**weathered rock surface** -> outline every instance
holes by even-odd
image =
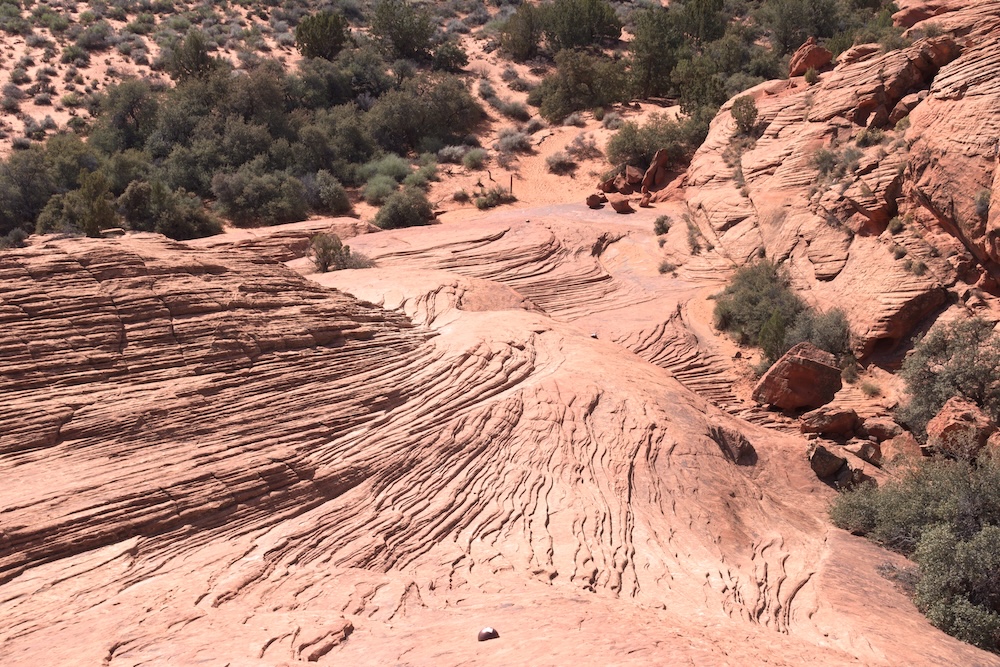
[[[880,443],[880,447],[884,464],[900,460],[906,460],[915,461],[920,459],[923,455],[922,449],[916,439],[909,431],[900,434],[887,441]]]
[[[810,466],[819,478],[824,479],[834,479],[843,469],[848,468],[847,459],[832,452],[825,445],[816,445],[809,454]]]
[[[959,397],[953,397],[947,401],[935,417],[930,420],[927,425],[928,445],[953,454],[973,455],[984,446],[987,440],[997,430],[997,425],[974,403]]]
[[[753,391],[753,399],[758,402],[787,410],[793,410],[805,407],[816,408],[827,404],[842,387],[841,374],[833,355],[817,348],[810,343],[799,343],[782,356],[759,380]]]
[[[831,527],[823,514],[833,491],[818,482],[802,456],[802,439],[747,424],[686,389],[713,366],[695,336],[670,333],[686,320],[674,318],[648,332],[642,326],[686,288],[663,287],[634,272],[624,224],[580,220],[577,205],[569,221],[506,219],[364,235],[351,242],[380,268],[303,277],[246,249],[200,250],[140,234],[113,240],[63,239],[0,254],[0,392],[6,409],[0,414],[0,654],[5,665],[52,665],[323,664],[527,664],[543,653],[552,664],[744,663],[786,665],[1000,664],[994,657],[943,636],[873,569],[886,553]],[[480,644],[473,638],[486,624],[500,629],[500,639]],[[600,340],[587,336],[603,320]]]
[[[818,45],[815,37],[809,37],[809,39],[798,48],[792,56],[789,65],[789,76],[791,77],[804,75],[808,69],[814,69],[818,70],[825,67],[831,63],[832,59],[832,53],[827,49]]]
[[[605,203],[607,203],[608,199],[606,195],[602,193],[596,193],[589,195],[586,199],[586,204],[589,208],[596,209],[601,207]]]
[[[859,422],[858,416],[855,410],[850,408],[823,407],[800,415],[800,430],[804,433],[815,433],[848,436],[853,434]]]
[[[864,435],[874,437],[879,443],[896,437],[903,433],[903,429],[896,422],[889,418],[885,417],[872,417],[864,420],[861,431]]]
[[[786,81],[764,83],[744,93],[756,99],[763,134],[735,161],[730,148],[735,125],[726,103],[712,124],[708,138],[695,155],[684,181],[687,207],[716,251],[739,266],[762,253],[789,266],[794,284],[813,303],[844,308],[856,337],[856,354],[862,358],[896,348],[922,320],[945,305],[945,292],[959,280],[991,288],[1000,272],[1000,182],[993,141],[1000,129],[1000,2],[971,2],[910,3],[903,9],[913,22],[925,16],[943,32],[940,36],[920,39],[900,50],[884,52],[875,45],[859,45],[841,55],[835,68],[813,87]],[[886,233],[887,223],[896,216],[906,222],[901,234]],[[984,193],[991,193],[989,209],[983,210]]]
[[[615,212],[621,214],[634,213],[635,209],[631,205],[628,198],[621,194],[610,194],[608,197],[608,201]]]
[[[861,459],[876,465],[881,465],[883,460],[882,452],[878,443],[865,440],[852,440],[845,445],[845,449]]]

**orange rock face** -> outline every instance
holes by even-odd
[[[807,407],[817,408],[828,403],[842,386],[841,373],[833,355],[817,348],[810,343],[799,343],[782,356],[760,379],[753,391],[753,398],[760,403],[774,406],[782,409],[791,410]]]
[[[376,269],[303,276],[246,248],[199,249],[143,234],[111,240],[61,239],[1,254],[0,474],[0,652],[6,665],[357,664],[528,664],[542,655],[553,664],[756,664],[791,665],[1000,664],[997,659],[936,632],[874,567],[889,555],[830,526],[825,511],[833,491],[814,477],[801,438],[749,424],[682,385],[709,386],[692,360],[712,358],[696,335],[673,335],[681,308],[697,292],[672,279],[650,280],[630,251],[627,223],[552,216],[527,223],[521,211],[516,221],[499,214],[481,222],[363,235],[350,244],[379,263]],[[476,634],[488,625],[499,637],[479,643]]]
[[[818,45],[815,37],[810,37],[805,43],[800,46],[792,56],[789,65],[789,77],[800,76],[805,74],[807,70],[814,69],[818,70],[830,64],[832,60],[832,53],[827,49]]]
[[[967,456],[973,455],[986,444],[987,439],[996,431],[997,426],[981,409],[971,402],[959,397],[949,399],[935,417],[927,423],[928,444],[949,453]]]

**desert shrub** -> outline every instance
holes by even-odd
[[[367,257],[359,253],[352,253],[350,247],[343,244],[340,238],[335,234],[320,233],[312,237],[307,253],[308,257],[312,260],[317,270],[323,273],[336,270],[369,268],[375,264]]]
[[[207,35],[199,31],[193,30],[188,32],[183,41],[172,49],[167,57],[166,68],[171,77],[178,81],[182,81],[194,77],[201,77],[209,74],[223,66],[223,62],[210,54]]]
[[[672,81],[677,90],[682,111],[687,114],[691,114],[700,107],[707,106],[715,110],[727,99],[727,93],[725,87],[725,79],[714,61],[706,55],[697,55],[693,57],[680,60],[671,75]]]
[[[478,170],[482,168],[487,156],[486,150],[474,148],[467,151],[462,159],[462,164],[468,169]]]
[[[902,246],[898,245],[894,245],[891,249],[894,259],[901,259],[906,256],[907,252],[906,248]]]
[[[369,178],[362,190],[362,196],[367,203],[378,206],[383,204],[397,189],[398,185],[396,180],[390,176],[381,174],[377,174]]]
[[[904,224],[902,220],[897,216],[890,219],[888,223],[887,228],[890,233],[894,235],[899,233],[904,229]]]
[[[154,231],[178,240],[183,240],[212,235],[221,232],[221,225],[203,205],[200,199],[182,189],[174,191],[170,190],[160,181],[135,180],[131,182],[116,202],[116,207],[130,229],[142,231]]]
[[[1000,469],[995,461],[930,460],[905,468],[901,476],[879,487],[869,484],[839,496],[831,509],[831,517],[836,525],[911,557],[919,566],[915,603],[934,625],[958,638],[996,653],[1000,634],[1000,580],[995,576],[1000,564]]]
[[[521,129],[528,134],[533,134],[547,127],[546,123],[539,118],[530,118]]]
[[[371,22],[371,33],[383,52],[393,58],[399,58],[419,60],[426,57],[435,28],[427,11],[416,8],[404,0],[379,0],[375,7]]]
[[[470,196],[468,192],[463,189],[460,189],[453,193],[453,200],[460,203],[464,203],[470,201]]]
[[[110,46],[114,38],[114,30],[107,21],[102,20],[90,25],[80,33],[76,40],[76,45],[89,51],[103,50]]]
[[[503,115],[513,120],[522,121],[527,121],[530,117],[530,113],[527,108],[523,103],[514,101],[495,98],[497,103],[492,105]]]
[[[392,229],[430,224],[435,217],[431,206],[424,193],[417,188],[406,188],[391,195],[376,215],[374,224],[383,229]]]
[[[0,236],[0,249],[16,248],[25,247],[25,242],[29,235],[26,231],[20,228],[15,228],[3,236]]]
[[[555,0],[542,7],[543,17],[543,30],[546,40],[553,51],[565,49],[584,48],[600,43],[618,39],[621,33],[622,25],[613,8],[606,0]]]
[[[608,112],[601,121],[603,128],[615,130],[620,129],[624,121],[619,113],[615,112]]]
[[[856,141],[857,145],[861,147],[867,147],[881,144],[885,138],[885,134],[881,129],[875,128],[866,128],[858,134]]]
[[[546,165],[549,172],[560,175],[571,174],[576,170],[577,166],[576,161],[566,153],[562,151],[554,153],[546,158]]]
[[[10,80],[13,84],[23,84],[31,81],[31,78],[24,67],[17,67],[11,71]]]
[[[671,74],[677,62],[677,53],[684,41],[682,32],[677,25],[675,14],[660,6],[637,11],[633,16],[633,39],[630,44],[632,85],[642,97],[667,93],[671,86]]]
[[[108,179],[101,171],[82,171],[78,178],[80,188],[66,193],[53,196],[39,215],[36,228],[39,233],[45,233],[51,231],[81,231],[90,237],[99,237],[101,230],[115,225],[118,217],[114,209]]]
[[[406,81],[400,89],[387,92],[380,97],[365,116],[366,124],[372,136],[384,149],[401,153],[417,148],[429,139],[435,139],[446,145],[448,139],[469,131],[482,116],[482,109],[471,96],[462,81],[450,75],[446,75],[439,78],[415,77]]]
[[[303,18],[296,27],[295,34],[295,43],[304,58],[322,58],[331,61],[338,55],[350,38],[348,23],[342,14],[328,11],[323,11],[316,14]]]
[[[674,263],[664,260],[659,265],[658,270],[660,274],[671,273],[675,271],[677,267]]]
[[[655,235],[664,235],[669,231],[671,224],[671,220],[669,216],[665,215],[661,215],[656,218],[653,229]]]
[[[850,351],[851,334],[846,315],[842,309],[836,308],[823,312],[817,312],[811,309],[804,309],[795,318],[786,331],[783,352],[801,342],[809,342],[821,349],[840,357],[847,355]]]
[[[906,357],[900,374],[906,382],[909,398],[899,411],[899,418],[921,437],[925,432],[927,422],[936,414],[948,399],[954,396],[961,396],[980,406],[994,419],[1000,418],[1000,334],[996,333],[990,323],[980,318],[957,320],[949,324],[936,326],[914,346],[912,353]]]
[[[432,61],[433,69],[449,72],[459,72],[468,65],[468,55],[464,49],[455,41],[448,40],[440,44],[434,51]]]
[[[652,114],[644,125],[640,126],[632,122],[624,122],[618,132],[609,139],[605,151],[609,161],[613,164],[628,164],[645,169],[650,163],[657,150],[666,149],[670,158],[669,163],[676,166],[693,153],[703,138],[700,134],[701,130],[697,119],[689,119],[682,121],[675,121],[661,114]]]
[[[986,218],[989,212],[991,197],[991,191],[984,189],[977,193],[975,200],[975,209],[976,215],[982,219]]]
[[[570,127],[572,126],[581,127],[585,126],[586,122],[582,114],[578,112],[573,112],[564,118],[562,122],[563,126]]]
[[[522,3],[501,27],[499,43],[502,51],[517,61],[523,61],[535,56],[537,52],[542,33],[542,12],[531,3]]]
[[[440,162],[457,164],[461,163],[464,156],[469,149],[468,147],[459,145],[442,147],[437,153],[437,158]]]
[[[412,170],[410,163],[405,159],[393,153],[390,153],[370,161],[358,169],[358,173],[361,179],[367,180],[377,175],[387,176],[400,183]]]
[[[212,191],[216,199],[215,204],[222,214],[230,218],[234,224],[244,226],[258,224],[271,225],[304,220],[307,212],[303,186],[298,179],[284,172],[260,173],[248,164],[233,174],[216,173],[211,182]]]
[[[715,328],[733,334],[740,343],[764,347],[764,352],[772,362],[782,354],[787,328],[804,308],[804,304],[792,291],[787,273],[778,265],[766,259],[738,269],[722,293],[718,295],[714,310]]]
[[[806,71],[804,75],[804,79],[806,83],[810,86],[816,84],[819,80],[819,72],[813,67],[809,67]]]
[[[559,121],[574,111],[607,105],[626,99],[627,93],[624,64],[581,52],[563,50],[555,55],[557,71],[545,77],[535,92],[540,100],[540,112],[543,117],[553,122]]]
[[[737,125],[738,131],[744,135],[750,135],[755,131],[758,114],[757,104],[751,96],[742,96],[735,99],[731,108],[731,113]]]
[[[532,152],[532,147],[530,137],[526,134],[512,127],[500,129],[498,136],[497,148],[502,152],[519,152],[528,153]]]
[[[572,157],[579,160],[596,158],[602,155],[601,151],[597,147],[596,142],[593,136],[584,133],[580,133],[567,145],[566,152]]]
[[[474,201],[476,207],[482,210],[493,208],[500,205],[510,203],[516,201],[516,197],[502,186],[494,186],[492,189],[485,190],[476,197]]]
[[[352,207],[346,191],[339,181],[328,170],[321,170],[316,174],[315,181],[318,196],[323,210],[339,215],[351,213]]]

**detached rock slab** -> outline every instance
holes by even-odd
[[[629,201],[626,197],[619,194],[610,194],[608,197],[608,201],[613,209],[620,214],[634,213],[634,210]]]
[[[819,478],[824,479],[831,479],[837,476],[848,464],[847,459],[832,452],[823,445],[817,445],[811,451],[809,455],[810,466]]]
[[[860,419],[854,409],[847,408],[823,407],[804,414],[800,417],[800,432],[805,433],[816,433],[845,436],[852,436]]]
[[[928,444],[950,454],[975,455],[986,443],[989,438],[997,429],[997,425],[975,404],[961,397],[953,397],[947,401],[936,416],[927,424]]]
[[[861,429],[862,434],[868,436],[873,437],[879,442],[890,440],[902,434],[903,430],[896,422],[889,418],[885,417],[874,417],[864,420]]]
[[[907,431],[905,431],[889,440],[883,441],[880,445],[883,463],[891,463],[895,461],[904,460],[915,461],[923,458],[923,452],[919,444],[913,434]]]
[[[842,388],[841,371],[837,366],[834,355],[819,349],[810,343],[804,342],[796,345],[785,354],[767,371],[754,388],[752,396],[757,403],[772,405],[781,409],[792,410],[803,408],[818,408],[831,401],[836,393]]]
[[[803,75],[808,69],[812,68],[818,70],[830,64],[832,60],[832,53],[824,47],[818,45],[815,37],[810,37],[807,41],[798,48],[791,58],[789,65],[789,76],[793,77]]]

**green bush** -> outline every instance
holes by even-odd
[[[346,191],[339,181],[328,171],[322,170],[317,173],[315,178],[318,197],[324,210],[337,215],[349,214],[352,210],[352,206]]]
[[[307,254],[319,272],[338,271],[338,270],[368,268],[374,266],[374,262],[360,253],[352,253],[350,247],[343,244],[340,238],[335,234],[319,233],[312,238]]]
[[[493,188],[483,191],[480,195],[475,198],[474,202],[478,209],[483,210],[493,208],[498,206],[516,201],[516,197],[502,186],[494,186]]]
[[[596,44],[618,39],[621,33],[622,25],[613,8],[606,0],[554,0],[550,3],[542,6],[543,18],[543,31],[550,48],[556,52],[565,49],[586,48]]]
[[[248,165],[233,174],[217,173],[212,180],[212,191],[216,199],[216,207],[236,225],[245,226],[260,224],[271,225],[299,221],[306,218],[307,211],[304,188],[298,179],[284,172],[259,173]]]
[[[851,334],[846,315],[842,309],[836,308],[823,312],[818,312],[807,308],[799,313],[786,331],[785,336],[783,353],[800,342],[809,342],[821,349],[840,357],[847,355],[851,349]]]
[[[693,154],[703,138],[701,132],[700,119],[691,119],[676,121],[662,114],[651,114],[644,125],[640,126],[630,121],[624,122],[616,133],[609,139],[605,151],[609,161],[614,165],[627,164],[644,169],[647,168],[656,152],[661,149],[667,150],[670,165],[677,165]]]
[[[516,61],[528,60],[537,54],[538,48],[542,33],[542,13],[532,4],[526,2],[519,5],[516,11],[510,16],[501,28],[499,41],[501,50]]]
[[[627,98],[626,73],[623,63],[577,51],[563,50],[554,56],[558,71],[545,77],[537,90],[540,101],[540,114],[550,122],[558,122],[574,111],[609,105]]]
[[[809,67],[806,71],[804,75],[804,79],[807,84],[811,86],[816,84],[819,80],[819,72],[813,67]]]
[[[487,155],[486,151],[480,148],[473,148],[465,153],[462,159],[462,163],[467,169],[474,170],[478,170],[482,168],[485,162]]]
[[[671,74],[677,62],[677,54],[684,41],[682,33],[676,23],[675,14],[661,7],[638,10],[633,15],[633,38],[630,43],[631,61],[630,73],[633,86],[637,93],[643,97],[666,94],[671,88]]]
[[[715,328],[733,334],[740,343],[763,347],[767,358],[773,362],[783,353],[786,330],[805,307],[799,298],[792,292],[787,274],[780,266],[767,260],[763,260],[738,269],[723,292],[718,296],[714,310]]]
[[[393,229],[430,224],[434,219],[434,212],[424,193],[417,188],[404,188],[403,190],[390,196],[375,216],[375,224],[382,229]]]
[[[435,50],[433,54],[432,64],[434,69],[454,73],[461,72],[468,64],[468,55],[464,49],[455,41],[448,40],[440,44]]]
[[[577,168],[577,162],[569,155],[561,150],[552,154],[546,158],[546,167],[549,172],[559,175],[564,175],[573,173]]]
[[[831,517],[836,525],[911,557],[919,566],[919,578],[916,588],[916,604],[934,625],[958,638],[990,651],[997,652],[1000,635],[1000,579],[995,575],[1000,568],[1000,468],[991,458],[974,463],[969,461],[929,460],[907,468],[898,479],[890,481],[880,488],[870,484],[840,495],[831,509]]]
[[[977,193],[975,200],[975,211],[977,216],[985,220],[987,217],[989,212],[991,196],[991,190],[983,189]]]
[[[389,176],[381,174],[376,174],[369,179],[362,190],[362,196],[367,203],[378,206],[383,204],[396,191],[398,187],[397,181]]]
[[[735,99],[731,108],[731,113],[737,125],[738,132],[744,135],[752,135],[756,128],[756,124],[758,116],[758,111],[756,103],[751,96],[742,96]]]
[[[404,0],[379,0],[375,7],[371,23],[371,33],[383,52],[393,58],[420,60],[427,57],[430,46],[430,41],[435,29],[428,13],[424,10],[416,8]]]
[[[961,396],[980,406],[995,420],[1000,418],[1000,337],[989,322],[980,318],[956,320],[948,324],[936,326],[914,346],[913,351],[906,357],[900,374],[906,382],[909,400],[899,411],[900,420],[919,436],[924,436],[927,423],[952,396]]]
[[[328,11],[323,11],[314,15],[303,18],[296,27],[295,34],[295,42],[298,49],[304,58],[322,58],[332,62],[350,39],[348,23],[342,14]]]
[[[654,222],[654,234],[658,235],[664,235],[669,231],[671,224],[671,220],[669,216],[665,215],[660,215]]]

